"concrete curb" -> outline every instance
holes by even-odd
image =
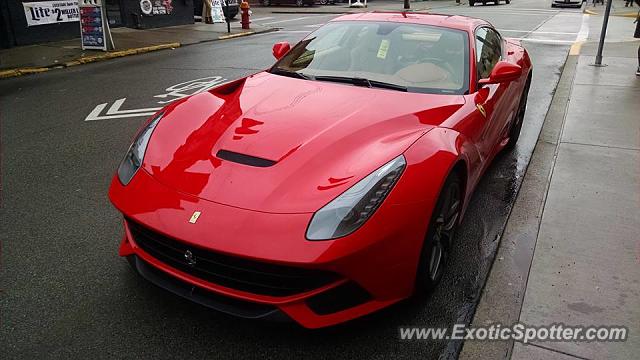
[[[612,13],[609,15],[613,16],[626,17],[634,18],[638,16],[638,12],[634,11],[632,12],[626,12],[615,14],[617,13]],[[583,13],[591,15],[601,15],[601,13],[597,11],[590,9],[584,8],[584,9]]]
[[[541,221],[554,167],[561,135],[573,87],[573,81],[577,70],[578,54],[568,54],[541,129],[523,180],[505,226],[495,260],[492,264],[471,322],[471,326],[482,326],[499,323],[509,326],[519,321]],[[515,341],[465,342],[459,356],[459,360],[468,360],[480,358],[492,358],[510,359]]]
[[[63,63],[56,63],[41,67],[30,67],[9,69],[0,71],[0,79],[15,77],[37,73],[47,72],[54,69],[65,68],[74,66],[134,55],[142,54],[155,51],[170,49],[191,45],[193,44],[183,44],[176,42],[121,50],[95,55],[87,56]],[[214,39],[201,41],[194,44],[217,41],[224,40],[264,33],[278,31],[278,28],[269,28],[264,30],[252,31],[227,35],[222,35]]]
[[[171,43],[150,46],[109,52],[102,54],[87,56],[63,63],[56,63],[42,67],[17,68],[0,71],[0,79],[14,77],[36,73],[40,73],[59,68],[65,68],[78,65],[90,63],[139,54],[168,49],[172,49],[182,46],[177,42]]]

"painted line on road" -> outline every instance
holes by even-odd
[[[559,14],[545,13],[520,12],[512,11],[497,11],[482,10],[478,11],[471,11],[465,12],[464,10],[462,15],[467,16],[472,16],[479,14],[502,15],[512,15],[535,16],[542,16],[557,15]]]
[[[251,19],[252,22],[258,21],[262,21],[267,20],[275,19],[275,17],[262,17],[264,18],[259,18]]]
[[[515,10],[522,11],[542,12],[554,13],[558,13],[561,11],[559,10],[544,9],[528,8],[514,8]]]
[[[550,32],[538,31],[530,32],[530,30],[519,30],[501,29],[497,29],[498,31],[503,32],[525,33],[530,34],[541,34],[562,35],[575,35],[579,33],[577,32]]]
[[[566,40],[546,39],[525,38],[514,38],[510,37],[506,39],[510,39],[517,40],[528,42],[538,43],[545,44],[567,44],[567,45],[576,43],[574,41]]]
[[[303,33],[307,34],[311,32],[311,30],[281,30],[277,32],[280,33]]]
[[[290,19],[275,21],[273,22],[263,23],[263,25],[270,25],[283,23],[287,22],[291,22],[303,20],[313,18],[326,17],[330,16],[334,17],[337,15],[333,14],[327,14],[327,15],[307,16]]]

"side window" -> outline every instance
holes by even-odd
[[[495,65],[500,59],[502,54],[501,41],[499,34],[492,29],[485,27],[477,29],[475,38],[476,46],[476,57],[478,73],[478,79],[488,78]]]

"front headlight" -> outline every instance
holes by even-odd
[[[371,216],[384,200],[399,178],[406,166],[405,156],[400,155],[363,179],[325,206],[316,212],[310,222],[306,235],[308,240],[328,240],[346,236],[362,226]]]
[[[120,181],[123,185],[127,185],[141,166],[148,143],[154,129],[163,116],[162,112],[156,115],[138,135],[128,150],[117,171],[118,177]]]

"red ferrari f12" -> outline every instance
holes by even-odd
[[[488,22],[467,17],[429,14],[376,12],[341,16],[318,29],[293,47],[281,42],[272,47],[277,61],[272,68],[172,103],[153,116],[139,132],[114,176],[109,193],[112,203],[123,214],[125,232],[119,252],[146,279],[167,290],[214,309],[246,318],[292,319],[307,328],[325,327],[365,315],[411,296],[415,291],[431,291],[442,277],[457,228],[478,180],[498,152],[515,146],[523,121],[533,68],[526,50],[516,41],[503,38]]]

